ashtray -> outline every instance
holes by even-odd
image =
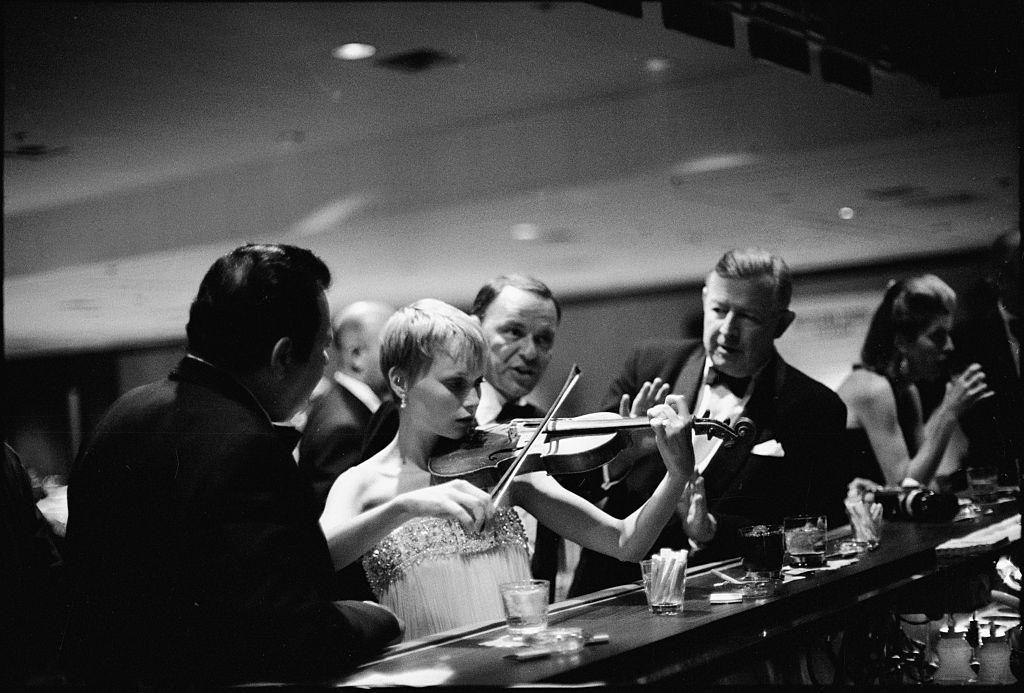
[[[527,644],[532,647],[542,647],[555,654],[565,654],[578,652],[582,650],[585,644],[586,640],[583,630],[579,628],[550,628],[530,635],[525,638]]]

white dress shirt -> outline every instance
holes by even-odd
[[[708,384],[708,375],[712,366],[710,358],[706,358],[703,371],[703,378],[693,415],[699,417],[705,417],[705,412],[709,412],[707,416],[722,422],[728,421],[733,425],[745,409],[753,390],[754,378],[752,377],[745,393],[742,397],[737,396],[723,384],[717,384],[713,387]],[[705,434],[699,434],[695,431],[691,433],[695,459],[695,471],[702,474],[722,444],[722,439],[713,437],[709,440]]]

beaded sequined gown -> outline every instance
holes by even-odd
[[[477,622],[499,620],[504,617],[498,586],[503,582],[530,578],[528,547],[525,531],[516,513],[507,507],[496,512],[489,527],[480,533],[467,534],[460,524],[453,520],[426,517],[413,519],[395,530],[363,558],[363,567],[379,602],[393,611],[405,624],[405,639],[409,640]]]

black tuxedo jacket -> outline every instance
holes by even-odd
[[[1002,319],[994,305],[988,313],[960,323],[954,328],[953,339],[958,362],[965,364],[977,362],[982,366],[989,388],[995,392],[994,396],[981,401],[961,417],[961,425],[969,440],[969,463],[976,466],[993,465],[1000,469],[1003,483],[1014,485],[1018,482],[1014,460],[1019,460],[1024,466],[1024,380],[1017,374]]]
[[[73,466],[69,486],[68,559],[74,582],[74,597],[63,654],[73,679],[92,683],[314,679],[335,674],[353,666],[398,635],[397,620],[380,608],[356,602],[333,602],[327,597],[333,569],[310,488],[301,478],[291,455],[296,439],[277,430],[251,394],[228,375],[195,359],[185,358],[165,381],[137,388],[116,401]]]
[[[843,503],[847,473],[839,447],[846,418],[846,407],[833,391],[788,365],[777,354],[758,376],[744,414],[757,426],[756,437],[738,440],[730,449],[722,445],[703,473],[710,510],[719,524],[714,539],[689,557],[692,564],[739,555],[737,530],[744,525],[780,521],[784,516],[807,513],[826,513],[830,523],[845,524]],[[643,383],[658,377],[671,384],[692,411],[702,383],[705,350],[699,340],[647,342],[636,349],[613,382],[603,406],[616,412],[621,394],[635,395]],[[624,479],[610,490],[604,510],[617,517],[626,517],[648,499],[664,475],[664,464],[657,453],[639,458]],[[584,549],[570,594],[577,595],[639,579],[639,567]],[[663,547],[690,548],[678,517],[673,517],[651,550]],[[766,456],[752,452],[756,445],[774,440],[781,445],[784,456]]]
[[[361,455],[364,433],[372,415],[370,410],[358,397],[332,377],[329,387],[313,399],[308,412],[307,420],[299,445],[299,470],[312,486],[321,511],[334,481],[340,474],[363,460]]]

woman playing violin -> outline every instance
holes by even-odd
[[[400,404],[399,434],[385,449],[340,476],[333,485],[320,521],[338,569],[361,557],[378,599],[405,622],[407,639],[502,616],[497,584],[530,576],[525,533],[511,505],[519,505],[556,532],[584,546],[624,560],[636,561],[645,556],[679,504],[701,506],[702,480],[691,478],[694,464],[690,436],[691,418],[681,400],[673,397],[648,411],[667,473],[649,500],[626,519],[616,519],[562,487],[543,471],[517,475],[496,508],[488,492],[461,479],[433,485],[428,467],[429,457],[439,439],[459,439],[473,429],[485,353],[484,339],[476,320],[446,303],[426,298],[398,311],[389,321],[382,336],[381,365]]]

